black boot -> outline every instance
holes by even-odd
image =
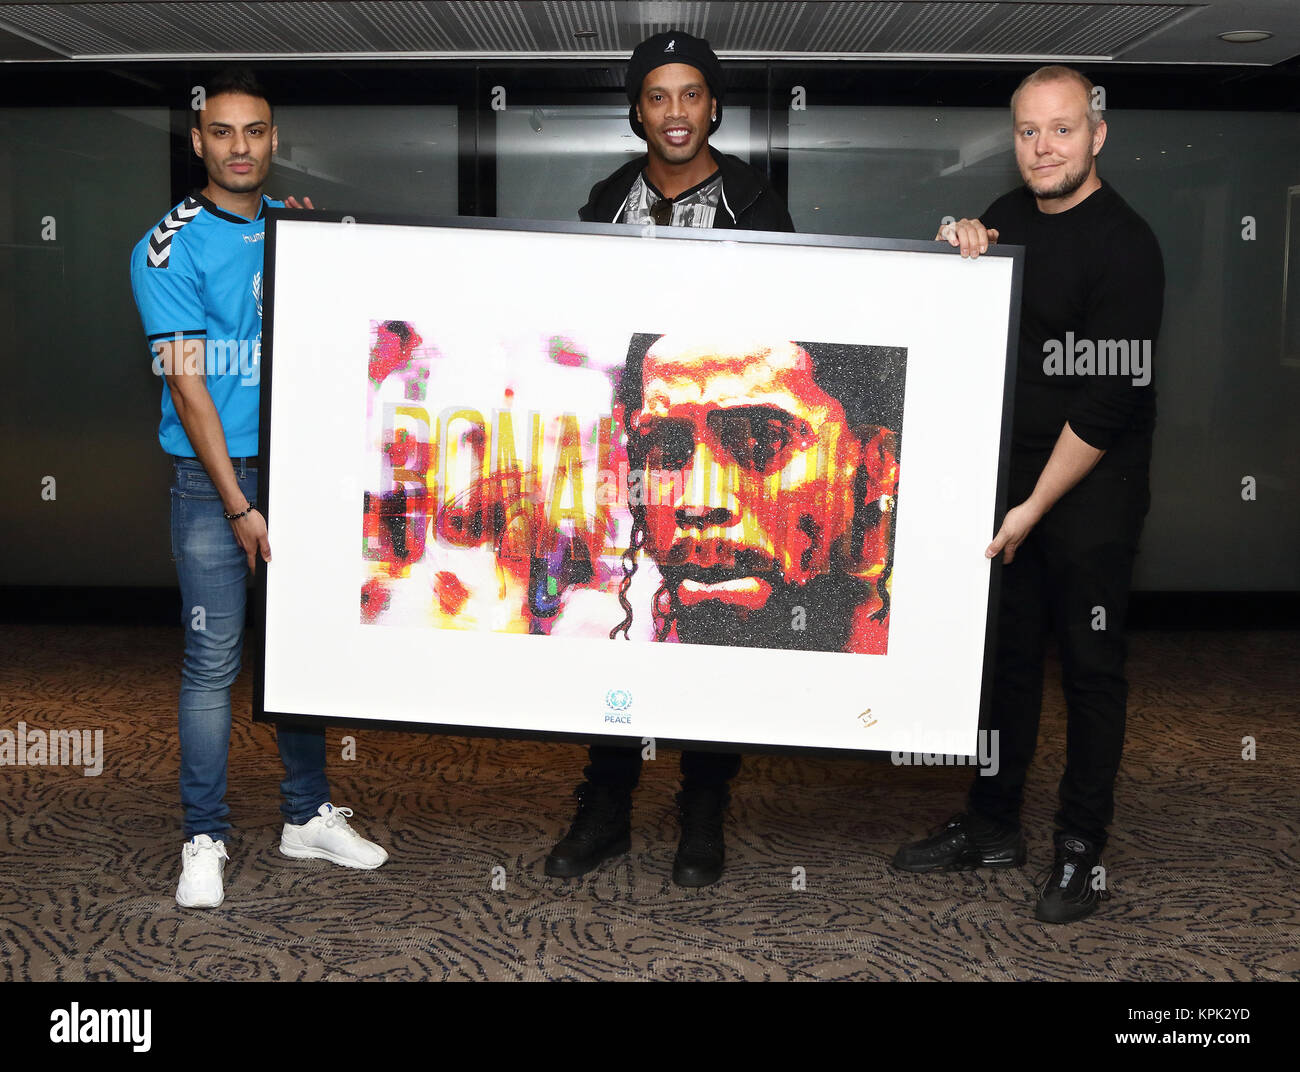
[[[682,887],[701,887],[713,884],[720,878],[724,865],[724,848],[723,825],[725,811],[730,799],[726,785],[704,789],[685,789],[677,795],[681,820],[681,836],[673,867],[673,882]]]
[[[580,803],[569,831],[547,856],[544,868],[545,875],[555,877],[578,877],[593,869],[606,859],[630,851],[631,790],[584,782],[574,791]]]

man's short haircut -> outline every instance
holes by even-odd
[[[266,101],[273,117],[273,106],[265,89],[250,68],[239,66],[222,69],[200,83],[204,95],[203,99],[205,106],[207,100],[226,94],[239,94],[262,99]],[[201,126],[201,110],[193,106],[191,101],[192,127],[197,128]]]
[[[1094,91],[1094,83],[1078,70],[1062,65],[1050,65],[1039,68],[1027,76],[1013,93],[1010,105],[1014,126],[1016,104],[1022,92],[1031,86],[1060,81],[1072,81],[1083,89],[1087,102],[1087,118],[1090,133],[1096,130],[1103,117],[1102,111],[1097,106]]]

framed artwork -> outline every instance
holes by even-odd
[[[275,211],[268,219],[261,421],[264,497],[274,560],[259,573],[260,637],[255,706],[259,719],[299,718],[467,733],[712,747],[974,754],[990,657],[997,571],[983,556],[1003,507],[1022,253],[1010,246],[969,262],[943,244],[723,231],[459,219],[393,222]]]

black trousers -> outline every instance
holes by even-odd
[[[620,746],[592,745],[589,749],[589,764],[583,772],[587,780],[594,784],[631,790],[638,784],[642,763],[641,746]],[[739,772],[741,755],[733,753],[698,751],[682,751],[680,763],[683,790],[687,791],[725,787]]]
[[[1026,776],[1037,742],[1043,691],[1045,644],[1049,632],[1056,636],[1062,661],[1062,680],[1067,710],[1066,768],[1059,790],[1058,830],[1104,845],[1113,813],[1113,788],[1123,749],[1127,700],[1125,623],[1136,547],[1149,502],[1147,472],[1094,470],[1051,509],[1020,547],[1012,563],[1002,568],[992,722],[990,728],[998,731],[998,774],[988,777],[976,774],[969,795],[970,810],[1001,823],[1018,826]],[[1022,503],[1031,493],[1040,469],[1015,466],[1014,455],[1009,504]]]

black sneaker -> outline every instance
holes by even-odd
[[[685,790],[677,795],[681,821],[681,835],[673,866],[672,879],[677,885],[692,888],[708,886],[718,881],[723,871],[725,854],[723,827],[725,811],[730,798],[727,790],[724,786],[719,788]]]
[[[593,869],[606,859],[630,851],[630,828],[631,794],[629,790],[584,782],[574,791],[579,801],[578,808],[568,833],[555,846],[545,860],[544,874],[554,877],[578,877]]]
[[[979,868],[1022,867],[1027,856],[1021,829],[1004,827],[963,813],[952,818],[934,836],[900,847],[892,862],[895,868],[914,873],[969,870]]]
[[[1100,852],[1092,842],[1076,835],[1066,835],[1058,833],[1055,838],[1055,855],[1053,865],[1045,880],[1041,874],[1036,882],[1040,890],[1035,914],[1038,920],[1051,923],[1065,923],[1078,920],[1094,913],[1101,901],[1110,898],[1104,888],[1098,889],[1094,877],[1094,870],[1099,864]]]

